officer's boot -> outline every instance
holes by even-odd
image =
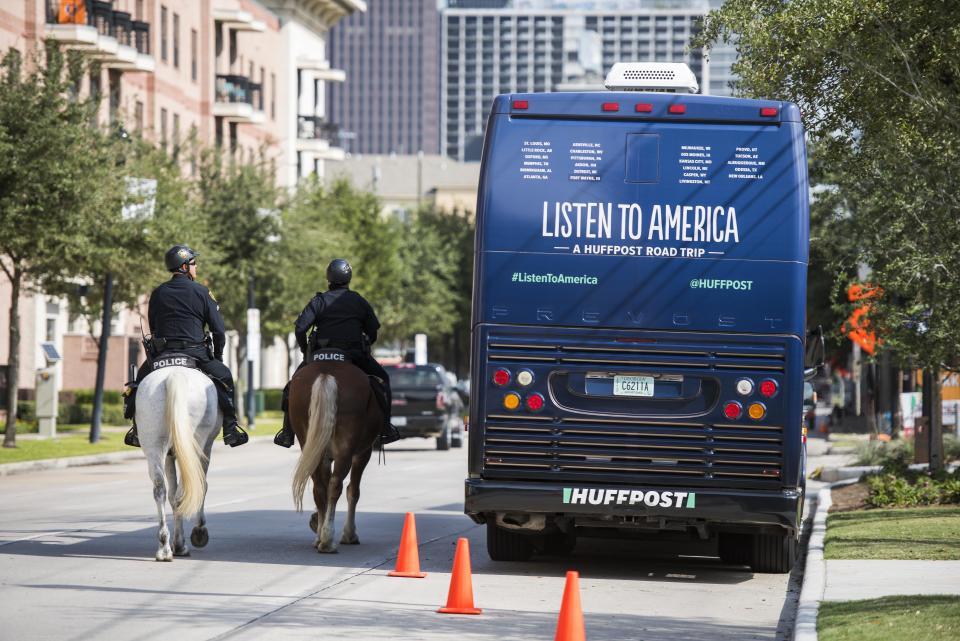
[[[283,391],[281,404],[281,408],[283,412],[283,422],[281,430],[276,433],[274,440],[275,444],[289,449],[293,444],[295,440],[295,433],[289,421],[288,403],[289,401],[289,381]]]
[[[384,418],[384,422],[381,428],[380,437],[381,445],[385,445],[399,440],[402,438],[397,429],[391,422],[392,396],[390,388],[380,377],[370,376],[371,383],[373,388],[375,397],[381,409]]]
[[[221,410],[223,414],[223,439],[224,443],[231,447],[235,447],[247,443],[249,438],[246,432],[239,426],[236,414],[236,409],[233,398],[234,394],[234,389],[227,390],[223,385],[216,384]]]
[[[123,394],[124,398],[124,417],[133,420],[133,424],[124,437],[124,443],[129,446],[140,447],[135,418],[135,401],[137,386],[137,382],[129,382]]]

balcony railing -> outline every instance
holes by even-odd
[[[134,20],[129,12],[114,10],[112,1],[104,0],[78,0],[74,2],[62,2],[58,0],[46,0],[46,16],[47,24],[56,27],[94,28],[85,36],[81,31],[53,32],[51,36],[69,43],[80,44],[102,56],[106,53],[106,61],[110,64],[110,56],[118,46],[130,47],[143,56],[150,56],[150,24],[144,21]],[[151,61],[140,61],[133,67],[143,70],[153,70]],[[127,62],[121,54],[117,62],[117,66],[123,66],[122,62]]]
[[[323,140],[327,142],[332,146],[339,146],[339,125],[325,121],[324,118],[317,116],[306,116],[302,115],[298,117],[298,137],[302,140]]]
[[[263,97],[261,84],[253,82],[245,76],[225,74],[216,74],[216,102],[223,103],[245,103],[259,111],[263,111]]]

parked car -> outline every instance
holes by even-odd
[[[462,447],[463,434],[463,401],[450,381],[445,369],[437,364],[415,365],[411,363],[401,363],[384,367],[390,377],[393,395],[392,406],[393,423],[398,429],[402,437],[435,437],[437,450],[446,450],[451,447]]]

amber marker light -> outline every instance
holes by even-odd
[[[766,410],[765,406],[761,403],[754,403],[749,406],[748,410],[748,414],[751,419],[755,420],[759,420],[763,418],[766,414]]]
[[[508,410],[516,410],[520,406],[521,400],[520,395],[514,392],[511,392],[504,395],[502,403],[504,408]]]

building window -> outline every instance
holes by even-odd
[[[198,62],[197,58],[198,50],[198,35],[196,29],[191,29],[191,78],[193,82],[197,82],[198,76]]]
[[[180,119],[179,114],[173,114],[172,119],[172,154],[175,161],[178,158],[180,149]]]
[[[178,13],[173,13],[172,31],[173,30],[172,36],[173,48],[173,66],[179,69],[179,63],[180,59],[179,54],[180,47],[179,46],[180,19]]]
[[[161,146],[165,151],[167,147],[167,111],[165,108],[161,108],[160,117],[160,140]]]
[[[276,121],[276,74],[271,73],[270,81],[271,87],[271,103],[270,107],[271,113],[271,119]]]
[[[136,131],[142,134],[144,123],[144,103],[141,101],[136,101],[135,106],[135,116],[134,116]]]
[[[265,77],[265,69],[261,65],[260,70],[260,76],[259,78],[260,90],[258,94],[259,98],[258,101],[258,110],[262,112],[264,109],[264,99]]]
[[[109,90],[109,123],[112,124],[117,122],[120,115],[121,97],[121,71],[114,69],[110,69],[108,74]]]
[[[135,7],[135,11],[134,18],[139,21],[143,21],[144,9],[144,0],[136,0]]]
[[[167,40],[168,36],[167,31],[167,10],[166,6],[161,6],[160,38],[161,42],[161,60],[165,62],[167,61]]]

